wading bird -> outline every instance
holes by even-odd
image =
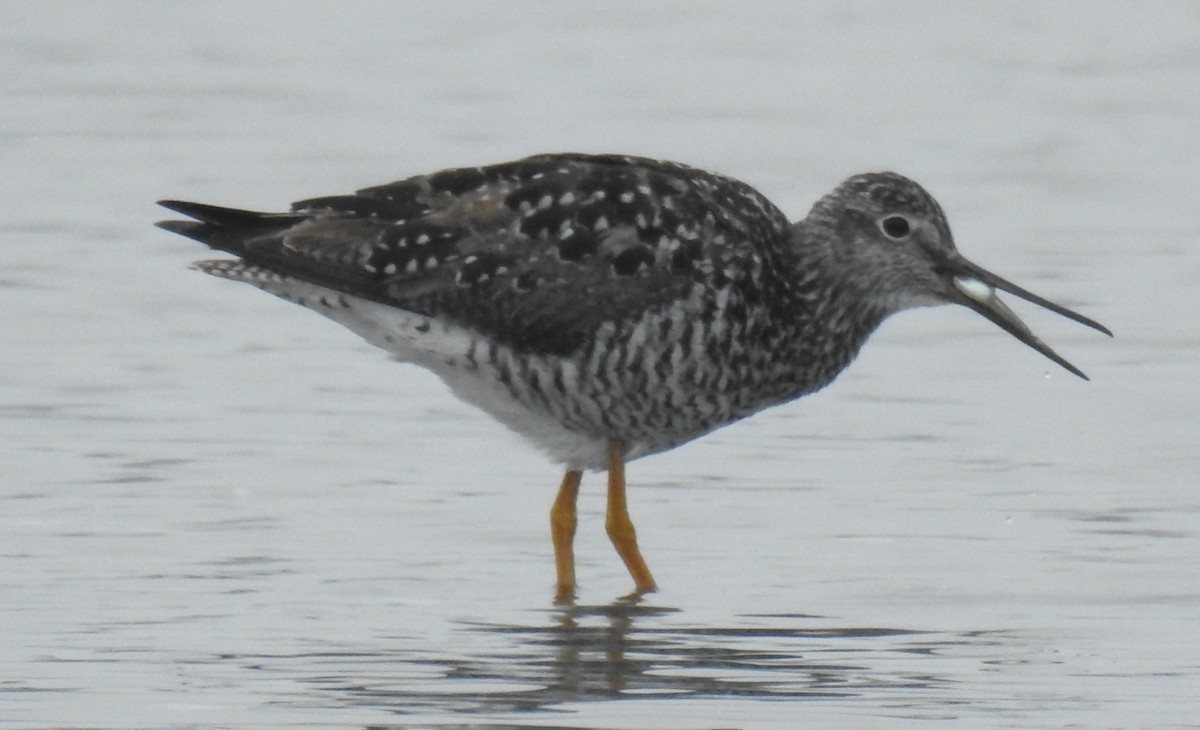
[[[491,166],[445,170],[347,194],[300,201],[286,213],[262,213],[174,200],[160,204],[193,220],[159,222],[160,226],[236,257],[195,263],[198,270],[258,287],[339,322],[400,360],[420,365],[440,376],[457,396],[488,413],[539,447],[566,470],[550,513],[559,602],[572,601],[576,586],[573,550],[577,497],[583,470],[608,470],[607,532],[641,594],[657,587],[639,549],[626,504],[624,467],[627,461],[673,448],[737,420],[820,389],[848,365],[883,318],[905,309],[947,303],[964,304],[1077,376],[1086,376],[1036,337],[996,295],[1000,289],[1111,336],[1103,325],[1014,285],[959,255],[941,207],[920,185],[896,173],[854,175],[817,202],[807,216],[794,223],[760,193],[738,180],[675,163],[615,155],[549,154]]]

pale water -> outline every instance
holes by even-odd
[[[653,728],[1200,727],[1200,207],[1200,7],[1194,3],[956,3],[943,14],[922,3],[530,4],[7,2],[0,30],[0,728]],[[602,478],[589,474],[581,501],[579,607],[554,608],[547,510],[561,474],[504,430],[454,400],[432,376],[388,360],[327,321],[258,292],[188,271],[202,247],[152,228],[161,196],[264,208],[450,166],[560,150],[628,152],[676,159],[746,178],[796,217],[847,174],[890,167],[922,181],[944,204],[962,250],[982,265],[1111,326],[1115,340],[1025,306],[1017,311],[1094,381],[1078,381],[964,308],[911,312],[889,321],[835,386],[676,451],[630,465],[631,508],[662,591],[635,605],[616,600],[631,584],[602,531]]]

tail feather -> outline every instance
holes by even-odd
[[[212,227],[211,225],[195,221],[171,220],[165,220],[154,223],[156,226],[164,230],[184,236],[206,244],[211,237]]]
[[[158,204],[168,209],[187,216],[195,220],[171,220],[159,221],[155,225],[160,228],[203,243],[213,248],[240,255],[245,254],[245,242],[260,236],[283,230],[304,220],[306,216],[292,213],[268,213],[176,200],[161,200]]]
[[[175,212],[180,213],[201,222],[232,229],[238,228],[283,227],[297,223],[305,219],[304,215],[289,213],[267,213],[178,200],[159,200],[159,205]]]

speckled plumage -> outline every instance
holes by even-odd
[[[998,288],[1107,333],[1100,324],[1043,299],[971,263],[958,254],[941,208],[916,182],[890,172],[853,176],[817,202],[805,219],[793,223],[758,192],[739,181],[674,163],[630,157],[563,154],[538,156],[494,166],[448,170],[343,195],[301,201],[287,213],[269,214],[169,200],[162,204],[193,219],[158,224],[236,257],[196,263],[203,272],[249,283],[321,313],[396,356],[437,373],[457,394],[523,435],[568,468],[550,513],[559,602],[574,600],[576,503],[583,468],[608,469],[607,531],[641,594],[657,587],[641,555],[626,504],[625,461],[677,446],[721,426],[824,387],[854,358],[864,341],[887,315],[912,307],[946,303],[966,305],[1073,373],[1084,374],[1040,341],[995,295]]]
[[[877,218],[888,213],[929,228],[928,245],[957,257],[944,216],[935,201],[917,184],[892,172],[855,176],[817,203],[808,217],[794,224],[761,194],[740,181],[674,163],[626,156],[541,155],[495,166],[447,170],[343,195],[300,201],[286,214],[266,214],[169,201],[164,204],[197,220],[160,224],[239,257],[196,264],[210,274],[247,282],[316,310],[396,355],[437,372],[459,395],[523,434],[570,468],[603,468],[607,438],[622,439],[630,459],[668,449],[757,411],[824,387],[850,362],[869,334],[892,311],[942,301],[929,269],[880,235]]]

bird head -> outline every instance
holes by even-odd
[[[817,203],[803,223],[809,241],[823,241],[832,265],[843,270],[843,280],[858,289],[857,295],[867,298],[887,314],[912,307],[952,303],[972,309],[1030,347],[1081,378],[1087,379],[1085,374],[1050,348],[998,297],[997,291],[1006,292],[1111,336],[1111,331],[1097,322],[1035,294],[967,260],[957,250],[944,213],[934,198],[917,183],[894,172],[861,174],[848,179]]]

